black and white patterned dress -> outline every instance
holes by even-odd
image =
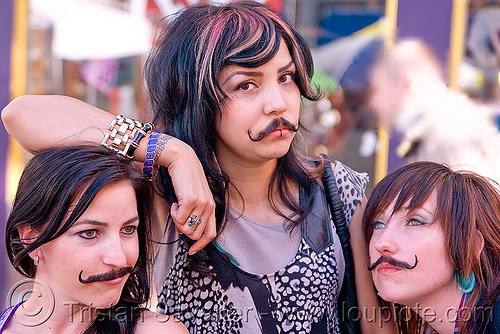
[[[155,257],[155,277],[163,268],[165,278],[159,290],[157,312],[169,314],[182,321],[192,333],[339,333],[338,325],[337,299],[343,272],[339,272],[339,261],[343,262],[337,237],[332,244],[320,253],[315,252],[304,239],[300,240],[298,250],[293,260],[282,269],[267,275],[259,275],[248,273],[232,263],[224,256],[217,252],[212,256],[215,278],[195,277],[195,284],[186,277],[185,267],[188,254],[188,249],[182,240],[162,251],[170,253],[170,259]],[[367,175],[355,172],[337,161],[334,172],[340,196],[343,202],[346,221],[350,221],[358,203],[361,202],[368,179]],[[167,268],[161,266],[166,263]]]

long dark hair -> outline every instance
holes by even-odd
[[[136,195],[139,220],[138,236],[139,244],[139,257],[134,270],[126,281],[120,299],[116,305],[102,311],[85,333],[132,333],[137,320],[141,315],[143,310],[140,306],[148,301],[150,292],[149,283],[148,254],[149,233],[152,214],[152,199],[150,185],[128,160],[117,156],[114,152],[96,145],[80,145],[76,146],[47,149],[35,155],[26,165],[20,180],[12,210],[7,220],[6,233],[6,245],[9,259],[18,272],[27,277],[34,278],[37,270],[29,253],[39,247],[57,238],[67,231],[87,209],[96,195],[106,186],[120,182],[128,182],[133,186]],[[22,241],[17,230],[26,225],[41,233],[28,243]],[[71,206],[73,210],[67,219],[64,218]]]
[[[227,207],[226,192],[230,180],[219,167],[214,157],[216,130],[216,124],[225,95],[218,82],[221,69],[233,64],[249,68],[257,67],[271,60],[278,51],[281,41],[285,42],[297,69],[294,79],[302,96],[311,100],[318,100],[322,95],[309,84],[313,73],[313,65],[311,53],[303,38],[276,13],[267,6],[251,1],[240,1],[219,6],[213,5],[198,5],[187,8],[161,32],[152,51],[145,64],[145,77],[155,117],[155,122],[162,130],[184,141],[194,149],[203,166],[209,182],[216,205],[217,232],[222,232]],[[288,180],[295,180],[304,190],[307,198],[311,198],[313,180],[305,165],[303,156],[299,152],[299,136],[295,136],[288,153],[279,159],[269,187],[269,199],[275,210],[281,214],[273,197],[273,189],[277,189],[281,200],[298,218],[293,221],[294,226],[300,224],[311,210],[311,201],[306,202],[303,207],[293,198]],[[166,200],[171,203],[176,201],[171,181],[165,168],[161,168],[160,173]],[[208,260],[203,251],[197,253],[191,263],[197,263],[199,259]],[[317,170],[322,170],[323,162],[319,157],[316,162]],[[202,267],[195,266],[196,270],[203,273]],[[285,219],[291,218],[282,214]]]
[[[432,194],[436,192],[437,204],[434,218],[441,223],[444,231],[447,250],[456,273],[467,278],[473,271],[477,278],[476,286],[467,299],[465,308],[472,312],[470,321],[461,321],[459,333],[483,333],[489,319],[490,312],[499,298],[500,290],[500,194],[497,183],[469,171],[454,171],[445,165],[431,162],[417,162],[402,166],[385,177],[374,189],[368,201],[363,219],[363,227],[366,234],[366,240],[368,244],[373,232],[369,224],[395,200],[394,213],[406,205],[409,211],[415,210],[422,206]],[[425,324],[414,314],[401,317],[399,325],[404,329],[403,333],[421,333],[418,323]],[[484,247],[481,254],[477,257],[478,242],[477,231],[482,233],[484,240]],[[414,323],[404,322],[409,319]]]

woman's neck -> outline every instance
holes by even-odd
[[[278,188],[276,184],[272,185],[273,202],[272,204],[269,194],[269,189],[272,177],[275,172],[277,164],[277,159],[252,164],[234,160],[219,159],[220,166],[224,173],[229,177],[230,183],[228,190],[228,199],[230,204],[239,211],[252,218],[262,222],[274,223],[283,222],[283,218],[282,214],[288,216],[293,213],[281,202],[278,192]],[[289,183],[289,187],[294,188],[293,183]],[[297,191],[292,192],[298,194],[297,186]],[[275,209],[278,208],[280,212]]]
[[[229,193],[229,197],[232,203],[237,203],[243,197],[245,203],[258,202],[262,203],[263,199],[266,199],[268,195],[268,191],[271,179],[275,171],[277,163],[277,159],[272,160],[257,164],[232,160],[220,159],[219,163],[222,170],[228,177],[233,187],[230,187]]]
[[[421,318],[440,334],[450,334],[454,333],[455,323],[458,313],[463,293],[456,288],[449,291],[445,291],[439,296],[432,296],[432,300],[428,299],[424,299],[415,304],[415,309]]]
[[[37,289],[38,284],[36,283],[30,298],[17,309],[8,328],[13,333],[35,333],[39,334],[48,333],[81,333],[90,326],[97,315],[98,310],[75,302],[69,302],[58,300],[51,291],[46,289]]]

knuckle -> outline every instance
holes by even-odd
[[[206,231],[205,236],[210,239],[210,240],[215,238],[217,235],[216,231],[209,230],[211,231]]]
[[[214,200],[211,200],[207,202],[206,205],[209,210],[212,211],[214,210],[216,205],[215,204]]]
[[[185,198],[184,199],[184,203],[189,206],[193,206],[195,205],[197,201],[196,196],[192,195],[189,196]]]

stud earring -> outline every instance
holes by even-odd
[[[459,290],[464,293],[469,293],[474,289],[476,282],[476,280],[474,272],[471,272],[470,276],[466,278],[461,277],[458,272],[455,275],[455,279],[459,287]]]
[[[35,255],[33,259],[35,267],[36,266],[39,264],[39,256],[37,255]]]

